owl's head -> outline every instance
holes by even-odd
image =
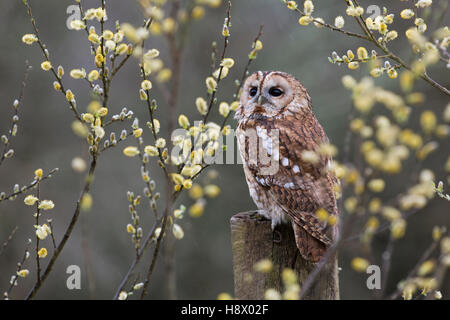
[[[285,114],[294,113],[299,111],[303,108],[311,108],[310,98],[306,90],[300,82],[291,75],[283,72],[273,71],[258,71],[249,76],[246,80],[242,89],[239,109],[237,110],[235,118],[239,120],[244,118],[253,117],[264,117],[268,118],[281,116]]]

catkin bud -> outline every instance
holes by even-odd
[[[345,21],[343,17],[341,16],[339,16],[335,18],[335,20],[334,24],[336,28],[340,28],[339,29],[344,27]]]
[[[140,99],[144,101],[146,101],[148,98],[148,96],[144,89],[140,89],[139,91]]]
[[[196,100],[196,105],[197,109],[201,115],[205,115],[207,112],[208,111],[208,107],[206,102],[204,98],[200,97],[199,96]]]
[[[208,91],[209,92],[213,92],[215,91],[217,87],[217,84],[216,79],[215,81],[213,77],[207,77],[205,81]]]
[[[152,83],[148,80],[144,80],[143,82],[142,80],[141,87],[144,90],[150,90],[152,87]]]
[[[187,129],[190,125],[188,118],[184,115],[183,114],[179,116],[178,121],[179,125],[185,129]]]
[[[230,106],[225,102],[223,102],[219,104],[219,112],[223,117],[227,117],[229,114],[230,110]]]
[[[234,61],[232,58],[224,58],[221,63],[221,66],[229,68],[232,68],[233,67],[235,62]]]
[[[10,158],[14,155],[14,151],[13,149],[9,149],[4,155],[5,158]]]
[[[97,80],[99,77],[99,72],[97,70],[93,70],[89,73],[88,78],[88,80],[92,82],[93,81]]]

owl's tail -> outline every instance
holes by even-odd
[[[322,242],[311,235],[305,229],[294,222],[292,222],[295,238],[296,244],[302,257],[306,260],[316,263],[319,262],[324,255],[327,249],[326,245]]]

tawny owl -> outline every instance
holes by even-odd
[[[335,239],[337,233],[336,228],[323,219],[319,219],[316,213],[318,209],[325,209],[330,216],[338,214],[334,184],[338,183],[330,168],[331,157],[318,152],[321,145],[328,143],[328,138],[313,112],[310,97],[302,84],[291,75],[281,72],[266,72],[258,71],[247,78],[242,90],[239,107],[235,117],[239,122],[237,132],[238,143],[243,162],[243,166],[250,193],[261,214],[271,220],[273,229],[278,223],[291,223],[294,231],[297,246],[303,258],[313,262],[318,262]]]

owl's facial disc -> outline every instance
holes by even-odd
[[[240,97],[240,106],[235,115],[235,119],[254,118],[269,118],[274,117],[277,119],[285,115],[290,115],[295,112],[299,111],[303,108],[310,108],[310,98],[306,90],[299,81],[292,76],[286,73],[277,71],[258,71],[247,78],[244,84],[242,93]]]
[[[257,100],[257,104],[261,106],[263,106],[268,103],[270,103],[270,102],[264,95],[260,95]]]
[[[248,95],[251,103],[252,102],[255,106],[256,107],[260,107],[253,110],[256,111],[260,112],[264,111],[261,107],[265,108],[264,107],[271,104],[270,100],[266,97],[265,93],[259,91],[259,84],[257,83],[253,83],[249,86],[248,91]]]

